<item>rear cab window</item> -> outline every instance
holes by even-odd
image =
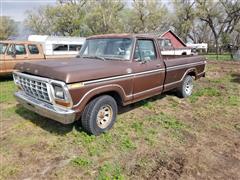
[[[26,54],[26,49],[24,44],[11,44],[9,48],[8,49],[7,54],[10,55],[14,53],[15,50],[15,55],[22,55]]]
[[[28,49],[31,55],[32,54],[39,54],[39,50],[37,46],[38,45],[33,44],[29,44],[31,45],[28,45]]]
[[[134,56],[134,59],[137,61],[147,61],[145,60],[150,61],[155,60],[157,59],[157,55],[154,42],[152,39],[138,39],[136,45]]]
[[[172,43],[171,43],[170,39],[162,39],[158,40],[158,41],[161,48],[171,48],[172,47]]]

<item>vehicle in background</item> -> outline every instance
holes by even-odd
[[[187,43],[186,45],[190,48],[195,49],[196,52],[202,52],[200,53],[204,52],[207,53],[208,49],[208,44],[206,43],[194,43],[196,44],[192,43]]]
[[[41,44],[33,42],[25,41],[12,41],[8,40],[10,41],[0,41],[0,75],[10,74],[13,70],[13,69],[16,64],[16,63],[28,61],[44,60],[45,58]]]
[[[192,52],[190,47],[186,47],[176,48],[174,47],[171,41],[171,39],[165,38],[159,38],[159,40],[158,40],[161,50],[161,54],[164,55],[191,55],[191,51]]]
[[[100,35],[88,37],[78,57],[66,60],[39,62],[29,62],[17,65],[16,70],[13,74],[14,80],[19,89],[15,94],[16,98],[24,107],[41,115],[55,120],[65,124],[72,123],[77,120],[81,119],[81,123],[84,130],[90,134],[98,135],[110,129],[114,124],[118,110],[118,106],[124,106],[162,93],[171,90],[176,90],[180,97],[187,97],[192,94],[193,86],[193,81],[205,76],[205,70],[206,58],[199,56],[167,56],[161,55],[161,50],[158,44],[159,38],[155,36],[148,35],[118,34],[112,34],[108,35]]]
[[[84,43],[86,38],[80,37],[68,37],[58,36],[38,35],[30,35],[28,38],[29,41],[37,42],[42,44],[44,53],[47,59],[49,58],[53,58],[60,57],[58,58],[65,57],[72,57],[76,56],[79,52],[81,48]]]

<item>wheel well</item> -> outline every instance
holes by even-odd
[[[196,80],[196,75],[195,71],[192,71],[186,74],[189,75],[195,78]]]
[[[187,55],[187,53],[185,52],[183,52],[182,55]]]
[[[98,94],[90,98],[90,100],[86,103],[88,103],[94,99],[100,96],[104,95],[108,95],[114,98],[118,105],[123,105],[123,101],[121,97],[118,92],[114,91],[108,91],[110,92],[106,92]]]

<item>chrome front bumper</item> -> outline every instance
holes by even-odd
[[[69,124],[75,121],[76,117],[76,112],[73,110],[68,110],[57,108],[52,105],[36,99],[32,97],[27,95],[22,91],[19,91],[15,93],[15,96],[18,102],[23,105],[23,106],[29,110],[34,112],[40,115],[54,120],[60,122],[64,124]]]

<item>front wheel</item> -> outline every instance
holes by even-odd
[[[89,102],[85,108],[82,115],[82,126],[85,131],[90,134],[97,135],[98,135],[110,129],[113,125],[116,119],[117,111],[117,104],[115,100],[111,96],[107,95],[103,95],[96,98]]]
[[[193,77],[189,75],[187,75],[183,80],[180,86],[177,90],[178,91],[178,95],[183,98],[189,97],[192,93],[193,87]]]

